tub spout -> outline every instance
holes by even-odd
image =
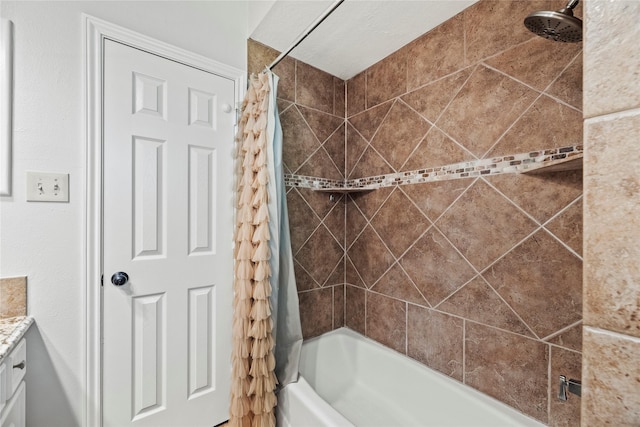
[[[567,380],[564,375],[560,375],[559,390],[558,399],[563,401],[567,401],[567,391],[578,396],[581,396],[581,383],[579,380],[571,379]]]

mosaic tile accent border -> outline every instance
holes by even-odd
[[[371,190],[386,187],[465,178],[500,174],[525,172],[530,169],[539,168],[556,161],[580,156],[583,152],[583,145],[577,145],[552,149],[548,149],[499,157],[456,163],[438,167],[346,180],[336,180],[290,174],[284,174],[285,186],[326,190],[346,191],[351,190]]]

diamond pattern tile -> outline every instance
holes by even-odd
[[[583,54],[580,52],[571,64],[547,90],[546,93],[552,96],[564,101],[582,111],[582,104],[583,60]]]
[[[334,270],[324,284],[323,287],[330,286],[343,285],[345,282],[345,264],[344,262],[345,258],[343,257],[338,263]]]
[[[350,117],[365,110],[365,106],[366,98],[365,100],[366,80],[366,70],[347,81],[347,117]]]
[[[407,74],[406,65],[406,50],[400,49],[367,69],[367,107],[369,108],[384,102],[406,92],[406,78]]]
[[[345,129],[344,125],[340,125],[336,130],[326,141],[323,146],[340,172],[343,178],[345,175]]]
[[[441,214],[474,182],[475,178],[468,178],[466,179],[461,179],[445,181],[438,181],[422,184],[403,186],[400,188],[418,207],[431,221],[436,221]]]
[[[297,189],[292,189],[287,195],[287,204],[289,215],[290,234],[292,250],[295,255],[310,236],[320,223],[319,219],[308,205],[300,194]]]
[[[543,95],[518,120],[491,150],[486,157],[491,157],[515,153],[534,151],[544,149],[561,147],[571,145],[581,145],[583,140],[582,135],[582,113]]]
[[[381,157],[379,153],[370,146],[365,149],[365,150],[362,156],[352,171],[349,177],[351,179],[365,177],[375,175],[382,175],[394,172],[393,168]]]
[[[397,258],[401,255],[430,227],[431,223],[411,202],[403,192],[396,188],[385,202],[383,206],[373,218],[370,223]]]
[[[312,154],[305,163],[300,166],[296,173],[300,175],[320,177],[339,180],[343,179],[343,175],[331,158],[324,147],[320,147],[317,151]]]
[[[446,298],[474,276],[475,272],[457,252],[438,230],[432,228],[398,261],[426,299],[434,306]]]
[[[557,345],[563,347],[573,350],[581,352],[582,350],[582,328],[583,324],[580,323],[551,337],[546,340],[546,341]]]
[[[478,157],[482,156],[534,101],[539,94],[534,91],[506,76],[480,65],[473,73],[460,91],[436,123],[437,126]]]
[[[330,196],[325,193],[315,191],[310,189],[304,188],[299,188],[297,189],[305,200],[315,213],[320,219],[324,219],[329,212],[334,208],[335,202],[330,200]]]
[[[371,144],[381,155],[395,170],[399,170],[411,153],[428,131],[431,126],[422,117],[402,102],[396,102],[371,141]],[[402,140],[402,145],[397,142]]]
[[[582,319],[582,261],[568,251],[545,231],[539,231],[508,254],[485,272],[483,276],[539,337],[543,338]]]
[[[489,285],[480,277],[476,277],[440,304],[437,309],[488,325],[523,335],[533,337],[532,333],[513,311]]]
[[[477,158],[434,126],[428,132],[407,160],[405,164],[399,169],[402,171],[409,171],[441,166],[464,161],[473,160]]]
[[[293,105],[293,103],[280,98],[277,98],[277,103],[278,111],[279,115],[280,115],[286,111],[284,110],[286,110]]]
[[[334,202],[335,206],[325,218],[323,222],[328,229],[341,246],[344,246],[345,230],[345,202],[342,196],[338,196]]]
[[[345,271],[346,283],[357,287],[366,288],[366,286],[360,277],[353,264],[353,263],[349,257],[347,257],[346,265],[345,267]]]
[[[550,41],[540,37],[535,37],[526,42],[516,46],[486,61],[488,65],[506,73],[527,84],[541,91],[557,78],[564,69],[582,49],[582,43],[556,43],[552,47]]]
[[[465,52],[465,32],[463,14],[458,14],[415,40],[406,46],[408,53],[407,59],[408,89],[410,90],[463,68]]]
[[[389,196],[394,189],[386,186],[385,188],[381,188],[374,191],[357,193],[351,194],[350,197],[367,219],[371,219],[384,202]]]
[[[296,61],[296,103],[329,113],[333,113],[333,76],[325,72],[300,61]]]
[[[547,230],[551,232],[580,255],[582,255],[583,239],[583,206],[582,199],[580,199],[546,225]]]
[[[544,222],[576,199],[582,192],[582,170],[542,174],[504,174],[484,178],[539,222]]]
[[[402,352],[431,367],[490,394],[553,426],[567,425],[565,418],[575,419],[575,407],[569,411],[565,405],[547,404],[549,373],[572,368],[570,356],[581,350],[580,292],[582,232],[581,174],[568,172],[534,176],[509,174],[473,179],[439,181],[381,189],[330,201],[328,195],[301,188],[287,189],[295,267],[305,337],[313,336],[344,324]],[[336,179],[361,177],[433,167],[459,162],[582,143],[582,55],[579,44],[561,46],[536,37],[522,27],[522,17],[504,0],[483,0],[346,83],[288,57],[279,67],[280,85],[278,104],[285,134],[284,171]],[[526,0],[526,10],[555,10],[565,5],[561,0]],[[509,23],[509,37],[502,37],[497,23]],[[569,306],[567,312],[555,305],[557,300]],[[267,48],[260,55],[274,55]]]
[[[428,305],[428,303],[415,286],[403,270],[398,264],[394,264],[394,266],[386,273],[382,277],[372,288],[373,291],[377,292],[393,298],[414,303],[423,306]]]
[[[291,57],[285,57],[273,70],[280,78],[278,88],[277,97],[293,102],[295,102],[295,85],[296,63],[297,61]]]
[[[358,130],[363,137],[369,142],[378,129],[378,128],[389,111],[394,101],[389,101],[351,117],[348,120],[354,128]]]
[[[438,118],[465,82],[474,68],[470,67],[451,75],[432,82],[401,97],[401,99],[433,124]]]
[[[295,172],[320,146],[319,142],[304,120],[297,107],[294,105],[281,114],[281,123],[283,131],[283,160],[290,170]]]
[[[339,126],[343,125],[345,119],[316,110],[299,106],[297,107],[312,131],[320,142],[324,143],[330,135],[337,130]]]
[[[318,284],[324,284],[329,276],[343,256],[343,250],[325,227],[322,224],[312,235],[306,243],[302,247],[296,255],[296,258],[305,269]]]
[[[294,257],[294,271],[296,282],[296,286],[298,291],[305,291],[318,288],[320,287],[318,283],[316,283],[312,277],[311,277]]]
[[[346,94],[345,92],[346,82],[334,76],[334,115],[344,118],[345,116],[346,99],[345,98]]]
[[[358,272],[364,281],[367,287],[371,287],[386,271],[395,261],[394,257],[370,226],[367,226],[363,232],[349,249],[348,254]]]
[[[464,15],[466,39],[466,64],[472,64],[531,39],[537,37],[526,29],[522,21],[529,11],[546,10],[556,10],[565,5],[558,2],[554,5],[551,1],[539,0],[530,0],[518,6],[527,8],[523,13],[514,13],[514,3],[498,0],[485,0],[475,4],[465,10]],[[508,36],[497,37],[501,29],[508,29]]]
[[[363,216],[353,200],[349,197],[346,208],[347,209],[346,216],[346,233],[345,237],[346,241],[346,246],[348,247],[354,242],[356,237],[363,231],[367,223],[367,219]]]
[[[536,224],[482,180],[477,180],[436,223],[442,232],[478,270],[482,270],[534,230]]]
[[[351,177],[353,173],[352,172],[364,151],[369,145],[365,139],[360,135],[349,122],[347,125],[347,133],[346,138],[347,142],[346,151],[346,172],[347,176]]]

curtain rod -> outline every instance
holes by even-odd
[[[337,0],[321,15],[306,29],[302,32],[289,48],[281,53],[268,67],[269,70],[271,70],[279,63],[294,49],[313,31],[339,6],[346,0]]]

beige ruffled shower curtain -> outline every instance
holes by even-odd
[[[235,427],[275,427],[274,408],[276,404],[275,388],[277,383],[275,374],[274,339],[272,335],[273,323],[269,301],[272,291],[270,283],[271,270],[270,266],[268,193],[267,186],[270,176],[267,166],[267,129],[270,83],[267,73],[251,76],[248,91],[243,103],[241,120],[237,137],[238,153],[237,225],[235,233],[235,266],[231,401],[230,410],[230,426]]]

